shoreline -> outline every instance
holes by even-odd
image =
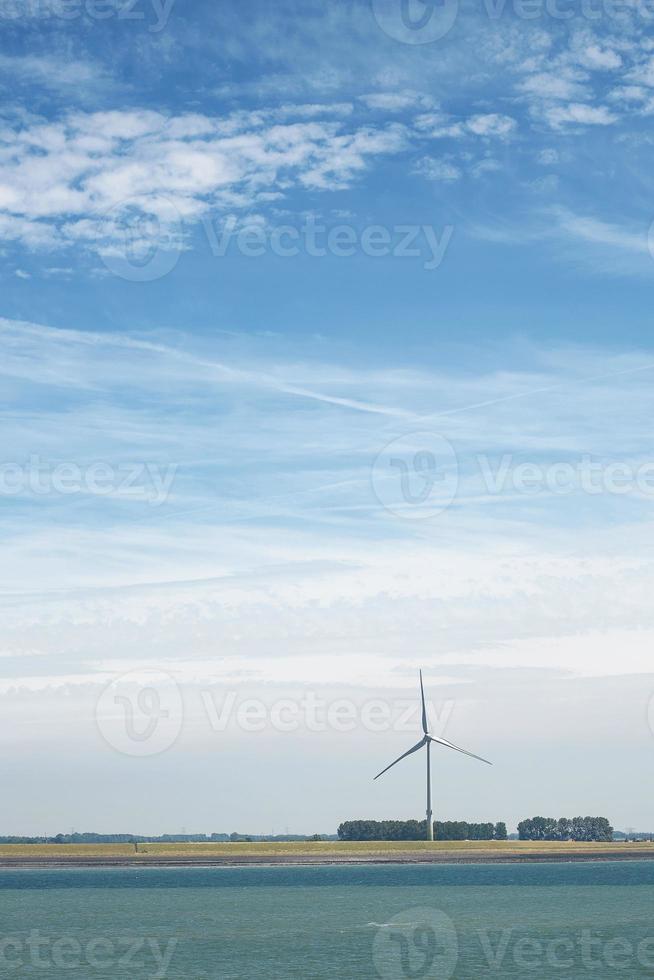
[[[259,855],[210,856],[204,855],[177,857],[161,855],[102,856],[26,856],[14,857],[0,856],[0,870],[86,868],[145,868],[280,867],[388,865],[395,866],[443,864],[486,865],[615,862],[654,860],[654,852],[631,850],[622,853],[536,852],[521,854],[458,853],[454,850],[431,853],[409,852],[385,855],[371,854],[358,856],[350,855]]]

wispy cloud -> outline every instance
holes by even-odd
[[[562,210],[556,212],[560,228],[571,236],[593,244],[610,246],[614,248],[649,256],[647,233],[646,229],[639,230],[627,228],[590,217],[578,215]]]

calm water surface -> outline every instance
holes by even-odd
[[[354,980],[358,978],[435,978],[565,978],[654,977],[654,862],[592,864],[270,868],[110,869],[0,871],[0,976],[92,980],[189,980],[262,978],[266,980]]]

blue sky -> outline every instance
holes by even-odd
[[[654,50],[646,6],[564,2],[536,5],[473,3],[427,6],[398,0],[335,4],[139,2],[133,5],[0,0],[5,106],[0,134],[1,338],[4,430],[0,520],[5,550],[1,641],[4,751],[12,789],[6,832],[66,829],[203,830],[329,830],[348,816],[418,816],[423,808],[420,775],[412,760],[372,787],[367,778],[411,743],[411,732],[367,729],[282,732],[267,718],[265,743],[237,722],[212,731],[206,699],[257,697],[269,707],[310,690],[357,705],[412,697],[418,665],[424,666],[444,735],[498,761],[494,770],[478,772],[467,760],[438,759],[448,785],[436,813],[453,818],[518,820],[532,812],[606,812],[618,825],[654,825],[644,772],[651,760],[651,511],[654,483],[651,452],[652,120],[654,113]],[[184,719],[174,743],[137,759],[98,715],[101,692],[130,670],[126,691],[142,676],[179,686]],[[239,779],[246,764],[269,791],[255,827]]]

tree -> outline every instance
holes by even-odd
[[[499,822],[495,824],[494,831],[494,836],[493,834],[495,840],[507,840],[508,836],[506,824],[503,822]]]
[[[521,840],[553,840],[556,832],[556,821],[552,818],[537,816],[530,819],[522,821],[518,824],[518,832]]]
[[[598,841],[602,842],[613,841],[613,828],[606,817],[577,816],[570,819],[562,817],[557,820],[552,818],[536,817],[521,821],[518,825],[518,832],[521,840],[548,840],[585,842]]]
[[[426,821],[383,821],[357,820],[343,822],[338,828],[338,836],[340,840],[348,841],[389,840],[407,841],[424,840],[427,835]],[[496,827],[503,827],[506,834],[506,825],[489,823],[477,824],[460,821],[434,821],[434,836],[436,840],[493,840]]]
[[[573,829],[571,820],[567,818],[559,818],[557,825],[557,840],[562,841],[571,841]]]

